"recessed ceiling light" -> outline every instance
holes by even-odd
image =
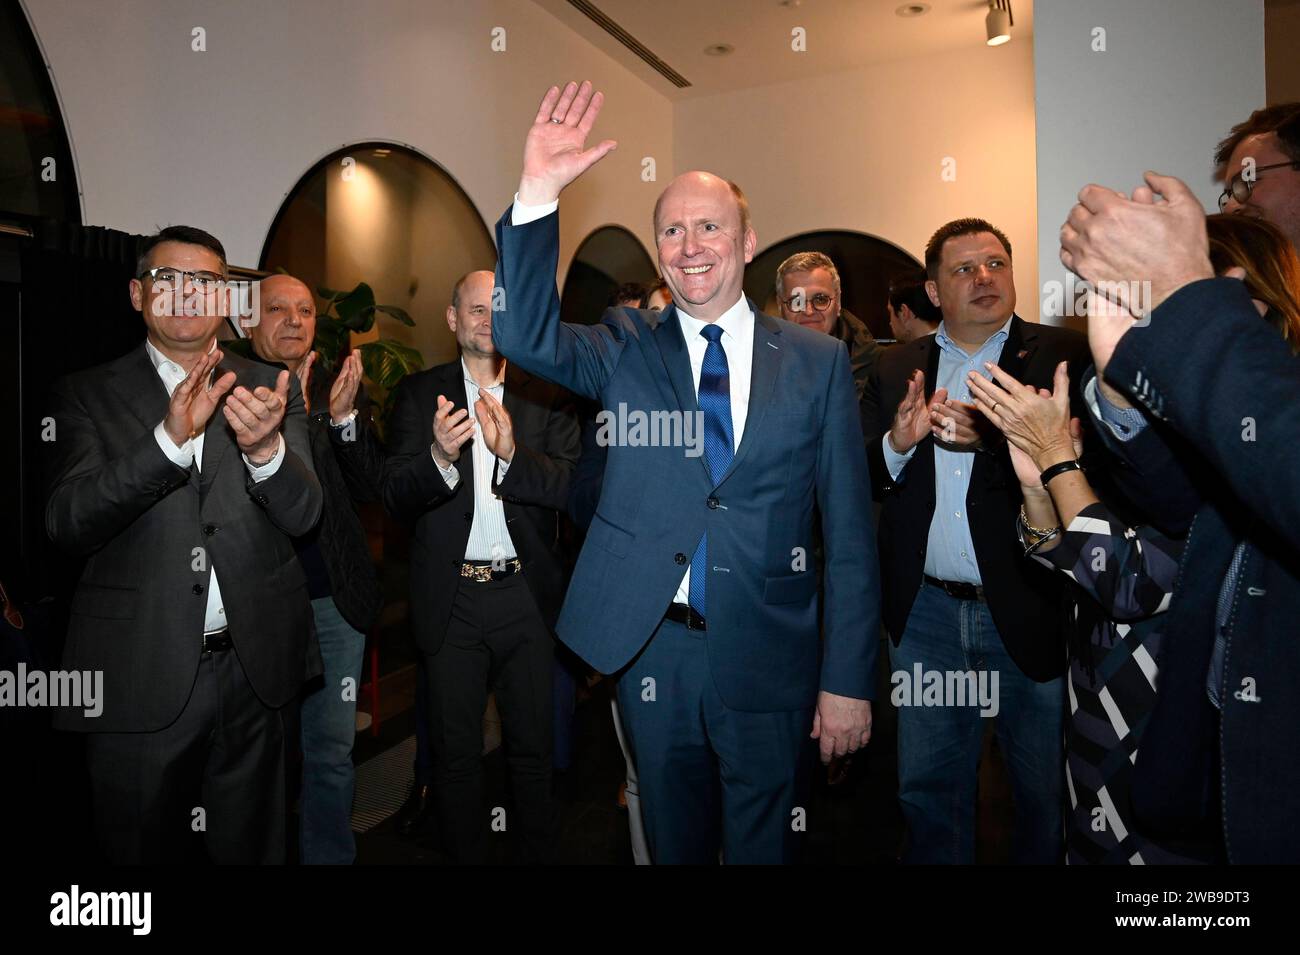
[[[928,13],[930,9],[930,5],[925,3],[909,3],[896,8],[895,12],[897,16],[907,18],[917,17]]]
[[[373,150],[373,155],[380,157],[384,157],[388,156],[391,152],[391,150],[387,148],[377,148]]]
[[[732,45],[724,43],[717,43],[706,47],[703,52],[707,55],[714,56],[723,56],[731,54],[735,50]]]

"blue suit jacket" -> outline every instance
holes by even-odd
[[[1293,408],[1300,364],[1276,330],[1259,317],[1242,282],[1212,278],[1183,287],[1153,311],[1149,325],[1126,333],[1106,370],[1107,379],[1131,395],[1156,422],[1129,443],[1106,440],[1127,465],[1116,477],[1157,524],[1175,533],[1191,524],[1177,587],[1164,623],[1157,702],[1135,763],[1131,797],[1140,824],[1155,835],[1198,837],[1219,821],[1227,861],[1241,863],[1293,863],[1300,859],[1300,833],[1293,824],[1300,807],[1300,643],[1295,632],[1300,609],[1300,435]],[[1226,645],[1221,713],[1208,704],[1205,683],[1214,643],[1219,593],[1238,541],[1247,545],[1224,630]]]
[[[610,445],[600,497],[557,626],[558,637],[600,672],[613,673],[628,664],[650,639],[672,601],[702,534],[709,534],[707,655],[716,687],[727,706],[744,711],[790,710],[812,706],[818,689],[864,700],[872,697],[879,627],[879,580],[871,513],[869,480],[849,359],[843,342],[754,311],[756,320],[749,413],[732,466],[715,485],[702,455],[689,457],[683,447]],[[497,225],[497,281],[506,305],[493,316],[493,341],[511,361],[607,408],[694,414],[698,407],[687,350],[675,310],[609,309],[595,326],[561,323],[555,277],[558,261],[558,213],[515,227],[509,209]],[[813,516],[820,511],[825,544],[825,609],[819,634],[817,575],[813,564]]]

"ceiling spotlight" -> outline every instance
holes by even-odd
[[[1011,29],[1014,24],[1009,0],[990,0],[988,13],[986,19],[987,45],[992,46],[999,46],[1011,40]]]
[[[703,52],[707,55],[714,56],[724,56],[734,52],[734,46],[724,43],[717,43],[706,47]]]
[[[895,13],[899,17],[907,18],[918,17],[930,11],[930,5],[925,3],[908,3],[896,8]]]

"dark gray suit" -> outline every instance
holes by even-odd
[[[59,710],[55,725],[87,733],[98,829],[110,858],[142,861],[171,855],[197,806],[211,812],[228,794],[232,801],[226,811],[208,818],[208,849],[217,859],[238,859],[247,851],[268,859],[264,850],[246,844],[274,840],[274,834],[252,830],[269,822],[234,818],[246,805],[258,810],[258,787],[283,787],[278,775],[282,756],[278,708],[292,700],[311,671],[319,672],[305,578],[290,537],[306,533],[320,516],[322,496],[312,465],[302,398],[295,378],[282,428],[286,454],[276,474],[254,484],[220,408],[205,430],[201,471],[172,464],[155,440],[154,429],[168,412],[168,393],[142,344],[119,360],[61,379],[54,387],[49,411],[57,431],[48,446],[50,492],[46,510],[46,530],[57,545],[88,558],[74,595],[63,667],[103,672],[103,715],[88,718],[81,709]],[[210,567],[215,567],[234,649],[204,655],[202,647]],[[274,388],[277,370],[227,353],[216,377],[233,370],[241,386]]]

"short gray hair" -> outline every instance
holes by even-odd
[[[827,270],[831,276],[834,290],[837,296],[841,291],[841,281],[837,268],[828,256],[820,252],[799,252],[789,257],[781,263],[777,270],[775,280],[775,291],[779,302],[784,296],[783,280],[786,275],[793,272],[810,272],[819,268]]]

